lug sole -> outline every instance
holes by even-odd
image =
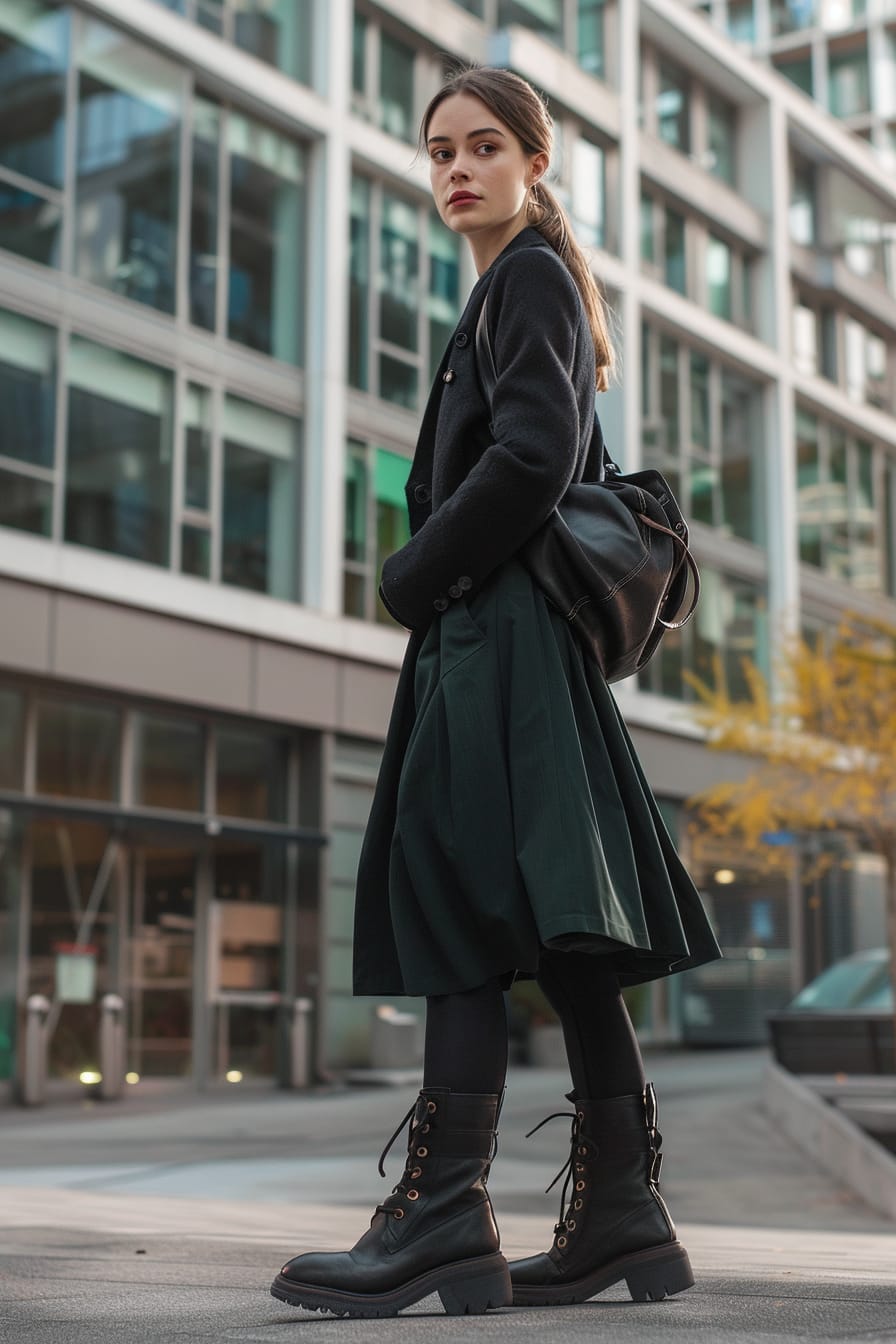
[[[584,1302],[624,1279],[634,1301],[660,1301],[695,1285],[688,1254],[678,1241],[624,1256],[574,1281],[549,1285],[531,1285],[513,1284],[513,1305],[520,1306],[566,1305]]]
[[[296,1282],[278,1274],[270,1289],[272,1296],[293,1306],[343,1316],[369,1318],[392,1316],[437,1291],[447,1315],[472,1315],[512,1305],[513,1290],[506,1258],[498,1253],[436,1268],[386,1293],[360,1294]]]

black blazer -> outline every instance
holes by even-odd
[[[547,518],[573,480],[600,478],[603,440],[594,413],[596,378],[593,339],[582,301],[568,269],[540,233],[530,227],[517,234],[477,282],[438,369],[422,421],[406,492],[412,539],[384,562],[380,594],[386,607],[399,622],[414,631],[423,631],[450,602],[477,590],[497,567],[509,559]],[[476,370],[475,335],[477,320],[488,293],[487,322],[498,378],[490,408]]]

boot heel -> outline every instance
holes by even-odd
[[[454,1282],[444,1284],[437,1291],[447,1315],[484,1314],[487,1310],[512,1305],[513,1291],[507,1263],[503,1255],[495,1255],[478,1272],[467,1270]]]
[[[646,1260],[631,1268],[625,1275],[626,1283],[633,1301],[657,1301],[690,1288],[695,1283],[687,1251],[679,1245],[650,1260]]]

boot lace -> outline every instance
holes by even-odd
[[[544,1125],[558,1118],[571,1119],[570,1155],[544,1192],[548,1194],[565,1173],[565,1179],[561,1192],[559,1220],[554,1228],[554,1235],[560,1239],[558,1244],[565,1247],[567,1230],[575,1230],[575,1220],[571,1217],[577,1196],[585,1190],[585,1163],[588,1158],[597,1156],[598,1146],[595,1141],[582,1133],[582,1112],[557,1112],[548,1116],[526,1134],[529,1138]],[[570,1193],[570,1185],[574,1186]]]
[[[428,1155],[428,1147],[421,1141],[430,1128],[430,1116],[436,1112],[436,1103],[428,1100],[425,1110],[415,1122],[414,1116],[419,1104],[419,1097],[412,1104],[386,1145],[379,1159],[378,1170],[381,1177],[386,1178],[384,1163],[387,1156],[406,1123],[408,1124],[408,1153],[402,1178],[394,1187],[387,1201],[376,1205],[376,1211],[402,1218],[404,1214],[404,1209],[389,1201],[395,1196],[408,1198],[415,1202],[419,1194],[413,1187],[413,1183],[423,1173],[420,1164]]]

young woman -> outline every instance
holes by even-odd
[[[421,131],[439,216],[469,243],[479,277],[433,382],[407,487],[412,539],[383,565],[381,596],[410,634],[358,873],[353,984],[357,994],[427,996],[424,1087],[387,1148],[409,1121],[405,1172],[352,1251],[301,1255],[284,1266],[271,1289],[291,1304],[357,1316],[388,1316],[436,1291],[449,1313],[482,1312],[493,1306],[581,1302],[624,1278],[635,1299],[660,1298],[693,1284],[689,1263],[658,1190],[660,1140],[655,1103],[619,988],[709,961],[720,954],[696,892],[674,851],[606,683],[561,615],[551,608],[516,555],[576,479],[601,477],[603,441],[594,416],[595,391],[606,388],[611,353],[600,295],[562,210],[544,183],[551,152],[551,122],[544,103],[526,81],[501,69],[471,68],[450,79],[428,106]],[[547,1252],[507,1266],[486,1188],[506,1075],[507,1037],[503,992],[517,976],[535,977],[562,1022],[572,1079],[571,1148],[554,1242]],[[484,311],[498,377],[490,399],[476,370],[476,331]]]

